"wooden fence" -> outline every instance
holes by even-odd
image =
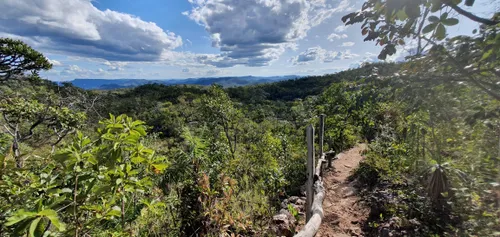
[[[320,156],[315,166],[314,143],[314,127],[311,125],[307,127],[307,139],[308,149],[307,172],[306,195],[306,224],[301,231],[293,237],[311,237],[315,236],[320,227],[324,215],[322,206],[325,194],[322,177],[325,166],[332,167],[332,157],[328,155],[328,162],[325,158],[325,154],[323,150],[324,128],[324,123],[325,115],[319,115],[320,122],[319,131],[319,152]]]

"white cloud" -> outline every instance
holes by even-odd
[[[108,67],[107,71],[122,71],[126,70],[123,68],[125,67],[129,64],[128,62],[112,61],[104,61],[102,64],[107,66]]]
[[[77,65],[70,65],[67,69],[68,71],[77,72],[82,72],[83,70]]]
[[[336,6],[338,7],[332,8],[328,3],[327,5],[325,0],[312,0],[310,1],[313,5],[320,6],[315,9],[314,8],[314,13],[312,13],[311,21],[312,21],[313,26],[319,25],[320,24],[325,20],[329,18],[335,13],[340,13],[355,10],[354,5],[351,5],[351,1],[349,0],[343,0]]]
[[[336,40],[337,39],[344,39],[349,37],[345,34],[337,34],[333,33],[329,35],[327,39],[332,42]]]
[[[0,19],[0,31],[33,40],[38,47],[81,56],[103,58],[109,60],[150,61],[158,60],[163,51],[173,49],[182,45],[182,38],[170,32],[166,32],[152,22],[146,22],[135,16],[110,10],[102,11],[93,6],[90,0],[1,0],[0,5],[2,12]]]
[[[51,63],[54,67],[59,67],[64,65],[59,61],[55,60],[53,60],[50,59],[48,60],[50,64]]]
[[[340,25],[335,28],[335,32],[339,33],[342,32],[346,31],[349,26],[344,25]]]
[[[324,0],[203,0],[188,0],[194,6],[191,11],[182,13],[204,27],[209,34],[213,47],[219,47],[221,55],[202,55],[197,59],[201,62],[219,67],[229,67],[240,64],[251,66],[265,66],[278,58],[288,48],[296,47],[296,42],[306,36],[309,29],[322,23],[336,13],[344,12],[350,8],[349,0],[342,0],[337,7],[333,7]]]
[[[351,47],[355,45],[355,43],[353,42],[343,42],[341,46],[344,47]]]
[[[295,65],[299,65],[308,64],[311,62],[317,61],[327,63],[332,62],[338,60],[347,59],[351,59],[360,56],[352,53],[348,50],[343,52],[333,51],[329,51],[324,49],[319,46],[309,48],[305,51],[301,53],[297,56],[292,58],[290,61]]]

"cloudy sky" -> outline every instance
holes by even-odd
[[[359,25],[345,27],[339,19],[344,15],[361,8],[362,0],[94,0],[0,0],[0,37],[8,37],[21,39],[47,56],[55,67],[41,76],[53,80],[70,80],[76,78],[130,78],[161,79],[199,77],[252,75],[259,76],[290,75],[314,75],[330,73],[356,66],[365,61],[374,61],[380,49],[371,42],[363,42]],[[473,11],[486,15],[491,13],[491,0],[477,0]],[[476,25],[462,18],[460,25],[451,30],[450,34],[472,32]],[[399,60],[407,49],[403,49],[389,60]]]

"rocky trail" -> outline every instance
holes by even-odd
[[[361,226],[366,220],[369,213],[369,209],[361,204],[355,186],[355,181],[350,182],[348,178],[358,166],[363,157],[361,153],[366,150],[366,144],[359,144],[353,148],[337,155],[337,159],[333,163],[333,169],[325,170],[323,179],[323,183],[325,190],[325,197],[323,201],[323,210],[324,216],[316,237],[334,237],[357,236],[365,236],[363,232]],[[305,210],[306,200],[305,196],[300,197],[296,196],[292,196],[282,202],[280,212],[273,217],[273,230],[277,236],[283,236],[290,237],[294,236],[293,228],[296,234],[305,226]],[[298,211],[301,218],[297,219],[289,211],[289,205]]]
[[[334,169],[325,173],[324,182],[326,192],[326,196],[323,203],[324,215],[323,221],[316,237],[333,237],[356,236],[364,236],[361,226],[365,221],[369,213],[369,209],[363,206],[359,201],[359,197],[356,195],[357,191],[354,185],[354,181],[349,183],[348,178],[353,170],[358,166],[363,157],[361,153],[366,149],[366,145],[360,144],[353,148],[338,155],[338,159],[333,162]]]

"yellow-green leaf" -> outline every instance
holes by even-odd
[[[33,217],[37,215],[36,214],[35,212],[28,212],[23,209],[20,210],[13,214],[15,215],[8,218],[7,219],[7,223],[6,221],[5,226],[11,226],[27,218]]]
[[[32,237],[39,237],[36,234],[37,227],[39,223],[42,218],[40,217],[37,218],[31,222],[29,230],[29,236]]]

